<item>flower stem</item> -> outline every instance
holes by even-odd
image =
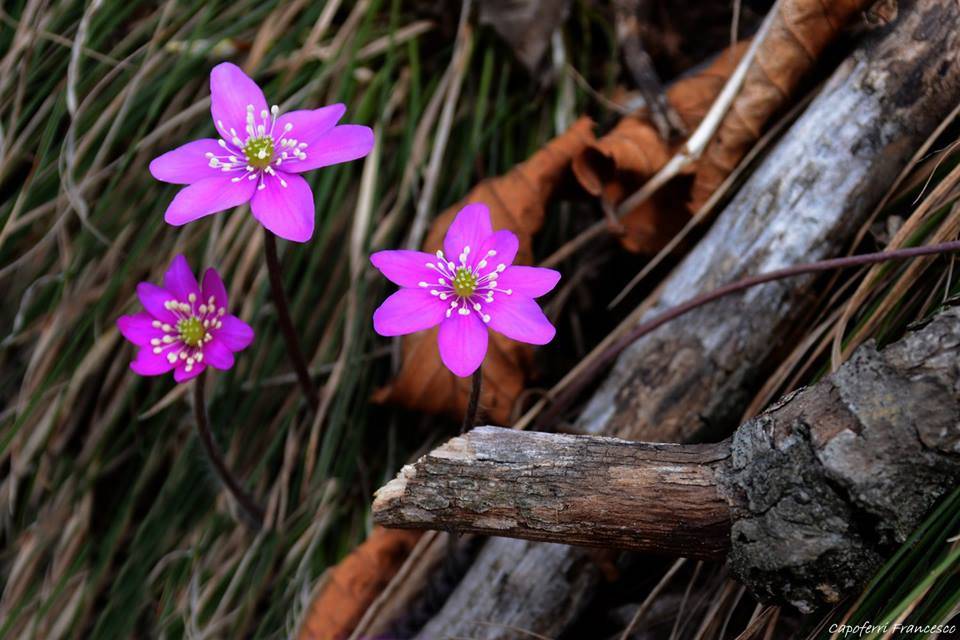
[[[673,307],[635,326],[616,340],[591,363],[581,374],[554,397],[552,403],[541,415],[538,421],[542,425],[554,421],[588,384],[627,347],[640,338],[670,321],[708,303],[764,283],[807,274],[938,254],[960,251],[960,240],[936,244],[849,256],[796,265],[744,278],[699,295]]]
[[[288,355],[302,390],[314,413],[319,409],[319,396],[309,372],[308,365],[292,322],[287,298],[284,291],[282,275],[277,253],[276,237],[264,227],[264,244],[272,297],[276,308],[281,331],[283,335]]]
[[[210,430],[205,397],[205,373],[201,373],[196,379],[194,385],[194,408],[198,433],[207,455],[221,482],[234,498],[240,506],[252,527],[257,531],[263,527],[264,511],[244,489],[228,469],[217,447]]]
[[[482,367],[478,367],[472,376],[472,383],[470,395],[463,423],[461,429],[461,435],[475,426],[479,405],[479,401],[482,384]]]

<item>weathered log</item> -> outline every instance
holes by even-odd
[[[644,551],[704,559],[728,558],[734,573],[759,599],[786,602],[808,613],[821,604],[834,604],[869,577],[896,545],[903,542],[935,500],[960,482],[960,308],[941,313],[932,323],[880,352],[868,344],[831,376],[793,394],[739,428],[730,441],[709,445],[645,444],[613,438],[522,432],[495,427],[480,427],[441,446],[402,470],[398,477],[379,490],[372,509],[376,522],[393,527],[446,529],[553,542]]]
[[[721,560],[728,551],[730,508],[718,491],[715,471],[730,455],[729,444],[688,445],[646,444],[617,439],[517,431],[495,427],[480,427],[437,448],[413,464],[404,467],[399,476],[378,491],[372,508],[376,521],[390,527],[446,529],[569,544],[626,549]]]
[[[947,0],[903,1],[895,20],[864,39],[721,214],[711,229],[666,281],[656,313],[705,290],[749,274],[835,255],[848,241],[922,142],[960,98],[960,31],[954,28],[960,18],[960,6]],[[626,350],[577,423],[584,432],[652,441],[679,442],[722,436],[732,429],[791,329],[808,306],[809,277],[763,286],[668,324]],[[585,606],[600,575],[584,552],[576,548],[499,538],[489,541],[444,607],[420,633],[423,638],[465,635],[475,638],[507,638],[511,626],[553,637],[559,635]],[[474,620],[493,621],[502,626],[478,625]]]

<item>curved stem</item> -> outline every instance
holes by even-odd
[[[839,269],[951,252],[960,250],[960,240],[937,244],[849,256],[796,265],[762,274],[750,276],[699,295],[685,302],[670,308],[648,320],[639,324],[616,340],[573,381],[554,398],[551,406],[544,411],[539,420],[541,424],[551,422],[560,414],[587,384],[591,381],[629,345],[668,322],[710,302],[764,283],[796,276]]]
[[[288,355],[302,390],[312,409],[316,412],[319,407],[319,398],[317,390],[310,375],[308,366],[290,315],[289,304],[283,288],[283,280],[277,252],[276,237],[264,227],[264,244],[272,297],[277,311],[279,325],[283,335]]]
[[[479,401],[482,383],[482,367],[478,367],[472,376],[472,384],[471,391],[463,423],[461,429],[461,435],[475,426],[479,405]]]
[[[245,492],[238,481],[228,469],[217,447],[210,430],[206,407],[205,392],[205,381],[206,373],[201,373],[194,382],[194,408],[198,433],[207,455],[221,482],[238,503],[254,529],[258,530],[262,528],[264,516],[264,511],[249,494]]]

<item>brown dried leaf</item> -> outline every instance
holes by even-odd
[[[367,608],[379,594],[399,569],[419,539],[422,532],[416,531],[375,527],[369,537],[331,570],[328,578],[314,597],[297,636],[298,640],[342,640],[350,635]]]
[[[509,229],[519,237],[519,249],[515,263],[533,264],[531,238],[542,227],[546,204],[567,172],[572,159],[594,140],[592,133],[593,121],[584,117],[529,158],[504,175],[482,181],[460,202],[449,208],[435,220],[424,243],[424,250],[430,252],[441,248],[444,235],[457,212],[468,203],[483,202],[489,207],[494,230]],[[436,414],[448,414],[458,420],[464,416],[471,380],[459,378],[446,369],[440,360],[436,337],[437,328],[403,338],[403,362],[399,373],[392,383],[374,393],[374,401],[397,404],[415,410]],[[483,365],[483,384],[480,409],[495,423],[507,424],[515,401],[520,394],[531,371],[532,349],[527,345],[510,340],[496,333],[492,333],[486,358]]]
[[[649,178],[662,168],[682,143],[670,145],[661,138],[644,111],[637,115],[624,117],[609,133],[587,147],[573,162],[573,170],[580,184],[593,195],[600,196],[608,203],[617,204],[639,188]],[[688,217],[685,194],[675,184],[623,217],[624,234],[621,240],[625,248],[633,252],[654,253],[665,245]],[[708,66],[698,74],[678,81],[667,90],[667,99],[689,130],[693,130],[705,115],[750,44],[743,42],[724,51]]]
[[[762,134],[770,119],[789,102],[802,79],[812,68],[824,50],[853,16],[870,4],[873,0],[839,0],[832,2],[817,0],[784,0],[768,32],[748,70],[742,87],[716,133],[699,161],[691,194],[690,210],[696,211],[723,182]]]

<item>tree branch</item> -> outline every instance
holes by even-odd
[[[453,439],[401,471],[400,475],[377,492],[373,508],[375,519],[385,526],[445,529],[588,546],[612,547],[717,560],[727,554],[730,520],[729,506],[718,492],[715,471],[729,456],[729,444],[695,445],[645,444],[616,439],[528,432],[486,426]]]
[[[402,470],[399,476],[378,491],[373,507],[374,520],[385,526],[444,529],[577,545],[636,550],[704,559],[728,559],[735,574],[762,599],[786,601],[805,611],[837,602],[877,569],[885,556],[906,539],[936,499],[960,481],[960,308],[951,308],[920,329],[880,352],[867,344],[834,374],[792,395],[741,426],[730,440],[708,445],[647,444],[605,437],[562,435],[481,427],[452,440]]]

